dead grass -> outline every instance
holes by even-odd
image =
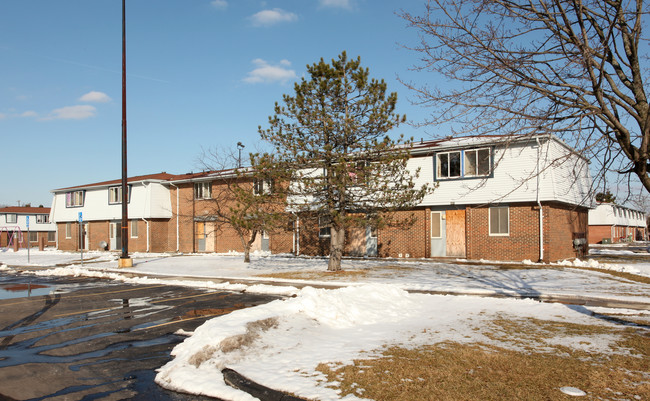
[[[324,271],[303,271],[287,272],[256,275],[256,277],[264,277],[280,279],[309,280],[334,280],[338,279],[353,280],[365,277],[369,275],[370,270],[343,270],[334,272]]]
[[[349,394],[376,400],[573,400],[558,389],[565,386],[577,387],[588,393],[588,399],[650,400],[650,337],[647,331],[632,329],[623,330],[599,326],[592,326],[528,319],[515,322],[497,318],[487,330],[497,333],[492,336],[500,345],[483,343],[463,344],[449,342],[412,349],[393,347],[386,349],[379,358],[355,360],[352,365],[319,365],[318,370],[326,375],[331,387],[340,389],[342,397]],[[616,352],[594,353],[546,343],[539,347],[529,345],[558,335],[563,336],[585,336],[612,335],[619,339],[612,346]],[[510,345],[523,345],[515,339],[527,337],[527,351],[514,351]]]

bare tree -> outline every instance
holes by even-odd
[[[591,160],[593,173],[605,181],[609,172],[617,172],[622,179],[638,178],[646,191],[650,192],[650,112],[648,107],[646,82],[648,72],[641,63],[647,58],[648,39],[642,35],[643,24],[647,22],[647,6],[639,0],[429,0],[422,16],[403,12],[399,15],[420,34],[420,44],[411,49],[420,53],[421,64],[415,66],[415,70],[438,73],[431,79],[432,85],[419,86],[409,82],[403,82],[416,93],[417,103],[431,107],[432,115],[424,124],[453,124],[453,133],[492,134],[522,134],[553,133]]]
[[[211,190],[208,198],[201,200],[209,205],[205,213],[201,217],[213,223],[215,234],[228,228],[232,229],[238,237],[244,250],[244,262],[249,263],[251,248],[258,236],[265,232],[269,233],[278,230],[281,225],[286,223],[285,203],[280,192],[275,192],[270,189],[271,181],[263,169],[256,169],[252,167],[241,167],[241,158],[232,151],[216,148],[210,151],[203,151],[199,161],[206,170],[210,171],[211,183]],[[258,161],[257,166],[265,166]]]

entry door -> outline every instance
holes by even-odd
[[[431,211],[431,218],[430,234],[431,238],[431,257],[442,257],[446,256],[447,247],[446,246],[446,215],[445,211]]]
[[[370,226],[366,227],[366,255],[369,257],[376,257],[378,254],[378,246],[377,233],[377,229]]]
[[[446,231],[447,241],[446,252],[449,257],[466,257],[466,232],[465,209],[461,210],[446,210]]]
[[[110,222],[109,225],[109,243],[110,241],[109,248],[111,250],[117,250],[121,245],[121,222]]]
[[[84,244],[84,250],[88,250],[90,249],[89,232],[89,224],[84,222],[83,227],[84,232],[83,230],[84,236],[83,234]]]
[[[205,223],[203,222],[196,222],[196,229],[197,251],[200,252],[205,252],[206,250],[206,242],[205,227]]]
[[[267,232],[266,231],[262,231],[261,234],[261,250],[264,251],[269,251],[269,237]]]

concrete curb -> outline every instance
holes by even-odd
[[[279,391],[268,388],[253,381],[233,370],[228,368],[222,370],[225,383],[232,387],[245,392],[263,401],[307,401],[304,399],[300,398],[283,393]]]

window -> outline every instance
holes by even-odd
[[[499,236],[505,236],[509,235],[509,207],[490,207],[489,210],[489,231],[490,235]]]
[[[479,149],[458,151],[439,153],[436,156],[436,175],[438,179],[449,179],[465,177],[477,177],[488,176],[491,171],[491,150],[488,148]]]
[[[432,212],[431,215],[431,238],[440,238],[442,237],[441,228],[441,221],[442,213],[440,212]]]
[[[202,182],[200,183],[195,183],[194,185],[194,189],[195,199],[210,199],[211,197],[211,183],[209,182]]]
[[[29,235],[29,242],[38,242],[38,233],[36,232],[31,232],[30,230]]]
[[[331,219],[324,217],[319,217],[319,237],[322,238],[327,238],[331,237]]]
[[[49,215],[45,215],[39,214],[40,215],[36,215],[36,223],[49,223]]]
[[[138,221],[136,220],[130,220],[131,235],[130,233],[131,238],[138,238]]]
[[[484,148],[486,149],[482,149],[467,151],[464,152],[465,156],[465,161],[464,176],[487,176],[490,172],[490,149]]]
[[[109,204],[121,204],[122,202],[122,186],[116,186],[112,187],[109,187]],[[130,189],[131,185],[127,186],[127,203],[131,202],[130,201]]]
[[[67,239],[73,238],[72,237],[72,229],[71,224],[69,221],[67,224],[66,222],[65,235]]]
[[[70,208],[71,207],[80,207],[84,205],[84,199],[85,191],[74,191],[70,192],[66,192],[66,207]]]
[[[257,178],[254,182],[254,194],[257,195],[267,194],[271,194],[273,190],[273,181],[269,179],[265,179],[261,180]]]
[[[56,240],[56,235],[55,231],[48,231],[47,236],[47,241],[50,242],[55,242]]]
[[[17,214],[6,214],[6,222],[9,223],[17,223]]]
[[[451,178],[460,177],[461,173],[461,151],[453,152],[441,153],[437,155],[437,176],[440,178]]]

